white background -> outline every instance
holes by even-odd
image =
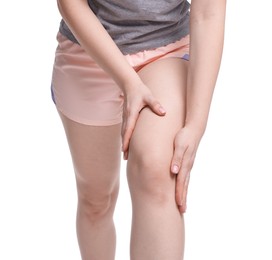
[[[272,189],[272,126],[271,122],[272,102],[272,70],[271,5],[269,0],[229,0],[227,6],[227,15],[224,53],[210,114],[208,126],[199,148],[190,183],[187,214],[185,214],[186,228],[186,245],[185,260],[272,260],[272,213],[271,209]],[[0,8],[0,44],[1,48],[0,65],[0,125],[0,260],[45,260],[80,259],[75,230],[76,193],[73,170],[63,129],[50,97],[50,81],[56,43],[55,38],[60,18],[55,1],[1,1]],[[130,199],[125,176],[125,163],[123,162],[121,177],[121,189],[115,215],[116,226],[118,235],[117,260],[129,260],[129,240],[131,213]]]

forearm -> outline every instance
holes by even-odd
[[[213,3],[213,10],[207,7],[207,11],[198,11],[201,10],[196,0],[195,7],[193,0],[192,3],[190,25],[190,57],[188,73],[187,88],[186,117],[185,125],[190,125],[196,128],[204,134],[208,118],[209,111],[216,82],[220,66],[222,54],[224,37],[225,9],[225,4],[223,0],[218,4]]]
[[[58,0],[58,6],[60,13],[67,24],[81,45],[90,56],[114,79],[121,89],[125,92],[134,85],[140,84],[140,79],[138,75],[128,63],[121,52],[95,15],[89,7],[86,0]]]

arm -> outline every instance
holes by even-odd
[[[223,48],[226,0],[192,0],[190,16],[190,59],[188,69],[187,88],[186,111],[185,126],[177,133],[174,144],[174,153],[171,165],[171,170],[174,174],[178,174],[176,184],[176,201],[179,206],[181,212],[185,212],[188,187],[190,174],[194,161],[197,149],[206,127],[210,107],[213,93],[217,78],[220,66]]]
[[[126,92],[132,87],[132,84],[141,84],[141,80],[137,74],[126,61],[124,57],[114,42],[90,8],[86,0],[57,0],[58,6],[61,15],[70,29],[86,52],[112,77],[123,91]]]
[[[80,44],[91,57],[96,61],[98,65],[110,75],[122,90],[125,98],[124,105],[124,114],[122,128],[123,151],[126,153],[128,149],[129,141],[136,123],[140,111],[144,106],[149,106],[153,112],[161,116],[166,113],[159,103],[153,96],[149,89],[145,86],[138,75],[128,63],[123,55],[110,36],[90,8],[88,4],[87,0],[58,0],[57,2],[60,14]]]
[[[216,81],[219,70],[223,48],[224,33],[225,13],[226,0],[193,0],[191,8],[190,29],[191,32],[190,37],[191,41],[190,50],[190,58],[188,74],[187,93],[187,109],[185,125],[199,129],[203,134],[207,123],[209,110]]]

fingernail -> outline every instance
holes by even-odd
[[[176,165],[175,164],[172,168],[172,172],[175,174],[177,174],[179,171],[179,167]]]
[[[160,107],[159,110],[161,113],[166,113],[165,109],[162,107]]]

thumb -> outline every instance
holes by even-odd
[[[147,104],[154,113],[158,115],[163,116],[166,114],[166,111],[157,99],[156,99],[152,96],[150,95],[147,100]]]
[[[174,152],[171,163],[171,172],[174,174],[178,174],[181,168],[181,166],[183,158],[185,151],[185,149],[181,147],[175,147]]]

